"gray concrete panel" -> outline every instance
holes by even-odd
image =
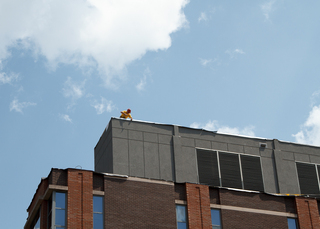
[[[159,143],[162,144],[168,144],[172,145],[172,136],[170,135],[164,135],[160,134],[158,135],[159,141]]]
[[[286,160],[283,159],[284,154],[280,151],[275,150],[275,161],[277,173],[278,180],[279,192],[283,194],[296,194],[300,193],[296,168],[295,162],[294,161]]]
[[[211,149],[211,141],[210,141],[195,139],[196,148],[197,147],[202,148]]]
[[[180,163],[185,166],[185,172],[184,170],[183,174],[179,174],[180,178],[184,178],[186,183],[187,182],[194,183],[198,183],[198,174],[197,165],[196,152],[195,148],[191,147],[182,147],[182,157],[179,159],[181,160]]]
[[[228,144],[227,143],[219,142],[212,141],[211,143],[212,147],[211,148],[215,150],[227,151],[228,147]]]
[[[143,142],[141,141],[129,140],[129,171],[130,171],[129,175],[132,176],[143,177],[145,176],[144,165],[144,161]]]
[[[306,162],[310,162],[310,159],[309,155],[306,154],[294,153],[294,157],[295,161]]]
[[[166,125],[151,123],[147,123],[143,122],[126,120],[122,119],[118,119],[112,118],[112,127],[123,128],[130,130],[133,130],[145,132],[158,133],[162,134],[173,135],[173,126],[171,125]]]
[[[264,191],[270,193],[278,193],[278,186],[277,181],[276,183],[277,178],[274,161],[272,158],[262,157],[261,158],[261,162],[262,170],[264,185]]]
[[[114,165],[113,168],[113,172],[117,174],[128,175],[129,173],[129,166],[128,144],[128,140],[126,139],[117,138],[113,138],[112,144],[113,146],[113,161]]]
[[[144,141],[143,140],[143,132],[131,130],[128,131],[129,137],[129,139],[136,140]]]
[[[181,142],[183,146],[195,147],[195,139],[191,138],[189,138],[181,137]]]
[[[145,167],[145,176],[149,178],[160,179],[159,156],[158,144],[156,143],[154,143],[144,142],[144,147]]]
[[[160,178],[164,180],[173,181],[173,169],[172,171],[173,165],[173,149],[171,145],[161,144],[159,144],[159,151],[160,169]]]
[[[282,159],[289,160],[294,160],[294,154],[291,152],[287,152],[281,151],[281,155]]]
[[[242,145],[228,144],[228,150],[229,152],[244,153],[244,146]]]
[[[244,146],[244,153],[246,154],[260,156],[260,152],[259,148],[256,147]]]
[[[310,155],[310,162],[313,163],[320,164],[320,156],[316,156]]]
[[[269,149],[260,149],[260,153],[261,157],[266,157],[273,158],[273,150]]]
[[[153,133],[145,132],[143,133],[144,139],[144,141],[147,142],[151,142],[158,143],[158,135]]]
[[[112,135],[113,139],[115,137],[119,138],[123,138],[127,139],[128,137],[128,130],[124,129],[114,128],[112,130]]]

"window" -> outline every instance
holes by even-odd
[[[317,166],[314,164],[297,162],[296,164],[297,168],[299,182],[301,195],[302,194],[320,194],[319,189],[318,178],[317,169],[319,173],[319,165]]]
[[[48,207],[49,205],[48,212],[48,227],[49,229],[53,229],[66,228],[66,193],[60,192],[55,192],[55,190],[52,194],[52,198],[49,200]]]
[[[101,196],[93,196],[93,228],[96,229],[103,229],[103,197]]]
[[[198,174],[199,178],[199,183],[208,185],[234,188],[252,190],[263,191],[264,189],[262,173],[261,166],[260,157],[226,152],[221,152],[199,149],[197,149]]]
[[[211,217],[212,225],[212,229],[221,229],[221,223],[220,210],[216,209],[211,209]]]
[[[288,225],[288,229],[298,229],[297,224],[297,220],[293,218],[287,218]]]
[[[186,206],[184,205],[176,205],[176,213],[177,225],[177,229],[187,229],[187,221]]]

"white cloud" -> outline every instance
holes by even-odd
[[[261,9],[265,18],[266,21],[269,21],[270,15],[274,10],[274,5],[276,1],[277,0],[272,0],[270,1],[265,3],[261,5]]]
[[[14,111],[18,112],[23,113],[22,111],[23,109],[28,107],[31,106],[35,106],[36,104],[37,103],[29,102],[20,102],[16,99],[15,99],[11,102],[10,107],[10,111],[14,110]]]
[[[237,49],[233,50],[228,50],[224,52],[227,53],[230,57],[232,59],[236,57],[236,55],[243,55],[246,53],[241,49]]]
[[[200,58],[200,64],[204,66],[206,66],[215,60],[209,59],[204,59]]]
[[[216,120],[212,121],[211,120],[204,124],[203,124],[195,122],[190,125],[190,127],[195,128],[199,128],[211,131],[215,131],[223,133],[239,135],[250,136],[255,136],[254,130],[254,126],[249,126],[245,127],[242,129],[240,129],[236,127],[221,126]]]
[[[201,12],[201,13],[198,19],[198,22],[205,21],[207,21],[209,19],[206,13],[207,12]]]
[[[8,75],[4,72],[0,72],[0,85],[3,84],[10,84],[15,81],[18,80],[18,75],[16,74],[12,74]]]
[[[68,77],[64,84],[64,86],[62,90],[63,95],[67,98],[71,98],[71,104],[67,107],[70,108],[74,105],[75,105],[76,100],[80,99],[84,94],[84,92],[85,80],[79,83],[78,81],[77,83],[72,80],[71,77]]]
[[[313,106],[313,107],[306,121],[301,127],[300,131],[296,134],[292,135],[298,143],[314,145],[316,145],[320,146],[320,105],[318,106]]]
[[[166,50],[171,46],[171,39],[170,34],[182,28],[187,25],[187,20],[182,10],[189,0],[152,0],[144,1],[120,0],[116,1],[110,0],[52,0],[1,0],[0,5],[0,14],[2,19],[0,23],[0,60],[7,58],[10,54],[9,48],[19,45],[33,50],[35,54],[44,56],[53,69],[60,64],[74,64],[81,67],[97,67],[107,85],[112,85],[114,77],[124,71],[126,65],[134,60],[141,58],[148,51]]]
[[[59,117],[65,121],[72,123],[72,120],[69,115],[65,114],[61,114],[58,116],[61,116]]]
[[[139,91],[141,91],[145,89],[147,82],[147,75],[148,77],[151,73],[150,69],[148,68],[147,67],[144,71],[143,76],[140,80],[140,82],[136,85],[136,89]]]
[[[99,114],[99,115],[105,112],[110,112],[114,110],[115,108],[115,104],[114,106],[113,102],[108,100],[103,97],[101,97],[101,101],[99,102],[95,100],[92,104],[92,105],[96,110],[97,114]]]

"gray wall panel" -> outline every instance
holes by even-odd
[[[316,156],[310,155],[310,162],[313,163],[320,164],[320,156]]]
[[[221,142],[217,142],[213,141],[214,142],[211,142],[212,147],[211,148],[215,150],[218,150],[227,151],[228,147],[228,144],[226,143]]]
[[[261,157],[267,157],[272,158],[273,156],[273,150],[269,149],[260,149],[260,153]]]
[[[145,176],[149,178],[160,179],[159,156],[158,144],[156,143],[154,143],[144,142],[144,147],[145,167]]]
[[[273,193],[277,193],[278,191],[278,185],[276,181],[277,180],[277,176],[275,168],[274,160],[271,158],[261,157],[262,172],[263,176],[265,192]]]
[[[171,144],[172,146],[172,136],[170,135],[164,135],[160,134],[158,135],[159,143],[162,144]]]
[[[284,194],[288,193],[293,194],[300,193],[297,174],[295,163],[294,161],[287,160],[282,157],[288,156],[284,154],[283,153],[283,152],[275,150],[275,161],[277,172],[278,180],[279,192]]]
[[[196,147],[202,148],[211,149],[211,142],[209,141],[196,139],[195,141]]]
[[[181,142],[183,146],[186,146],[195,147],[195,139],[191,138],[189,138],[181,137]]]
[[[231,152],[244,153],[244,146],[242,145],[228,144],[228,151]]]
[[[128,130],[124,129],[114,128],[112,128],[112,135],[113,137],[122,138],[126,138],[124,139],[128,138]]]
[[[294,154],[292,152],[288,152],[282,151],[281,152],[282,159],[289,160],[294,160]]]
[[[144,167],[144,161],[143,142],[141,141],[129,140],[129,162],[130,176],[144,177],[145,176]]]
[[[153,133],[145,132],[143,133],[144,141],[149,142],[159,143],[158,142],[158,135]]]
[[[173,180],[173,169],[172,171],[173,165],[173,150],[171,145],[159,144],[159,151],[160,169],[160,178],[164,180],[174,181]]]
[[[114,162],[113,172],[117,174],[128,175],[129,173],[129,157],[128,148],[129,150],[128,144],[128,140],[126,139],[117,138],[113,138],[112,144],[113,146],[113,164]]]
[[[129,130],[128,132],[129,136],[128,134],[129,139],[136,140],[144,141],[143,140],[143,132],[139,131]]]
[[[310,162],[310,159],[309,155],[297,153],[294,153],[294,157],[295,161],[306,162]]]
[[[244,153],[246,154],[260,156],[260,152],[259,148],[256,147],[244,146]]]

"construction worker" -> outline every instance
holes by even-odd
[[[121,111],[121,115],[120,118],[124,118],[125,119],[130,118],[132,122],[131,109],[126,109],[128,110]]]

